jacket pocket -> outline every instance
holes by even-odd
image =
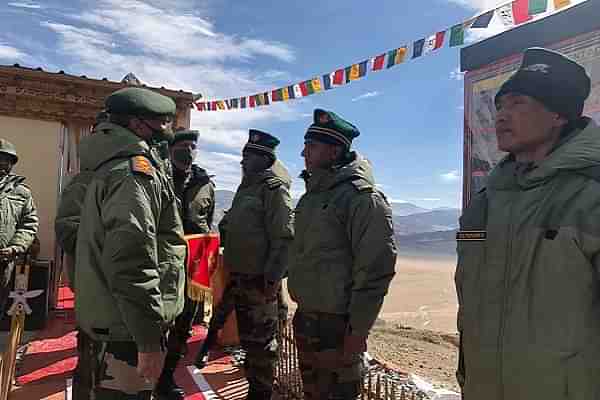
[[[159,266],[161,278],[160,284],[161,296],[163,300],[171,300],[179,298],[179,290],[184,288],[185,282],[185,273],[182,278],[179,267],[171,263],[160,263]]]

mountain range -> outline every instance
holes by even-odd
[[[401,251],[415,252],[419,253],[454,254],[455,248],[455,234],[458,227],[458,221],[460,210],[452,208],[427,209],[408,202],[392,202],[394,230],[396,239]],[[215,194],[215,209],[214,226],[216,226],[223,216],[225,211],[230,207],[235,193],[227,190],[217,190]],[[298,199],[294,199],[294,205],[296,204]]]

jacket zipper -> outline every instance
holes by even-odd
[[[516,200],[511,200],[509,208],[509,212],[507,217],[509,222],[507,236],[506,254],[507,254],[504,273],[504,287],[500,320],[500,327],[498,341],[499,350],[498,355],[499,359],[498,359],[500,379],[499,388],[499,399],[504,399],[504,378],[503,363],[504,355],[503,351],[504,343],[504,334],[506,326],[506,313],[508,298],[508,291],[511,268],[512,260],[513,236],[513,220],[512,218],[514,207]]]

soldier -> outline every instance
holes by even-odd
[[[19,161],[15,146],[11,143],[4,139],[0,139],[0,208],[2,216],[0,234],[0,318],[4,315],[10,292],[10,282],[14,269],[17,256],[26,252],[34,241],[38,228],[38,217],[30,189],[24,184],[25,178],[11,173],[13,166]]]
[[[246,374],[249,384],[248,399],[265,400],[271,397],[274,372],[278,346],[276,336],[278,314],[277,305],[277,294],[287,267],[287,248],[293,237],[291,198],[289,192],[291,180],[283,164],[278,161],[274,150],[280,141],[267,133],[250,129],[249,139],[243,150],[242,168],[243,178],[234,198],[231,208],[220,225],[224,246],[224,262],[230,269],[234,286],[235,307],[241,344],[246,352]]]
[[[215,185],[206,171],[193,163],[197,153],[196,149],[198,137],[198,131],[183,130],[177,132],[170,145],[170,157],[172,165],[175,193],[178,199],[179,211],[182,218],[185,234],[205,234],[210,232],[215,208]],[[193,301],[186,295],[184,311],[177,317],[174,330],[170,332],[167,345],[167,354],[164,367],[156,389],[158,395],[167,399],[181,399],[185,398],[185,391],[175,384],[174,373],[178,363],[187,351],[187,341],[191,335],[193,322],[199,310],[204,314],[204,302]]]
[[[460,219],[456,284],[459,302],[458,325],[461,340],[460,363],[457,376],[466,400],[550,399],[599,399],[600,382],[597,378],[600,370],[600,285],[598,279],[600,259],[600,129],[594,121],[582,116],[585,101],[590,93],[591,83],[585,67],[562,54],[542,48],[532,48],[525,50],[521,66],[501,87],[495,97],[496,115],[495,120],[498,149],[509,154],[489,173],[485,187],[473,196]]]
[[[88,186],[94,176],[94,171],[83,165],[84,169],[72,178],[62,191],[55,220],[55,230],[57,242],[64,252],[63,265],[68,278],[69,285],[75,295],[75,257],[77,234],[81,218],[81,211]],[[78,363],[73,372],[72,390],[74,399],[84,399],[88,397],[92,387],[92,371],[88,368],[91,363],[93,341],[81,330],[77,328]],[[107,111],[102,111],[97,114],[93,128],[94,132],[98,126],[109,121]]]
[[[75,271],[77,300],[75,305],[78,326],[94,342],[91,347],[92,356],[82,358],[93,365],[80,366],[94,373],[91,397],[97,399],[151,399],[153,389],[161,373],[164,361],[165,334],[183,308],[185,274],[184,261],[186,248],[175,196],[169,176],[164,170],[165,164],[150,146],[156,143],[172,139],[171,127],[176,105],[170,98],[143,88],[124,88],[107,97],[106,106],[110,121],[97,125],[95,134],[81,141],[81,169],[94,171],[93,178],[87,187],[76,244]]]
[[[360,134],[357,128],[334,113],[318,109],[314,113],[314,122],[307,130],[303,152],[306,168],[302,175],[306,183],[306,192],[300,200],[295,211],[295,237],[290,254],[288,286],[291,298],[299,305],[292,321],[297,345],[305,399],[315,400],[336,399],[357,399],[361,390],[361,354],[366,351],[368,334],[376,319],[395,272],[396,252],[392,222],[392,210],[385,197],[375,186],[371,164],[359,154],[350,150],[352,140]]]

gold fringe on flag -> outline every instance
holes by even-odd
[[[213,293],[211,288],[210,288],[192,281],[188,276],[187,284],[187,295],[192,301],[199,302],[203,305],[203,309],[200,311],[204,321],[207,322],[209,321],[212,315],[213,299]]]

